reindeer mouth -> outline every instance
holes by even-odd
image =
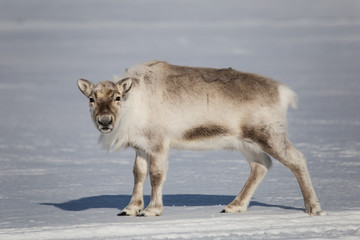
[[[100,132],[103,133],[110,133],[113,129],[113,117],[108,115],[104,115],[97,118],[97,123],[96,123]]]
[[[113,129],[110,127],[103,127],[105,126],[99,128],[99,129],[101,133],[110,133]]]

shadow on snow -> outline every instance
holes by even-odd
[[[62,203],[40,203],[40,205],[47,205],[54,206],[60,209],[68,211],[81,211],[90,209],[101,208],[116,208],[120,210],[126,206],[131,199],[131,195],[103,195],[97,196],[87,197]],[[213,195],[191,194],[178,194],[174,195],[163,195],[163,200],[164,206],[207,206],[222,205],[226,205],[232,201],[235,196],[221,195]],[[289,210],[303,210],[305,209],[280,205],[276,205],[258,202],[259,201],[251,201],[249,207],[255,206],[279,208]],[[150,195],[144,195],[145,206],[149,203],[150,199]]]

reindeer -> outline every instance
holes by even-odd
[[[270,156],[279,161],[293,172],[297,179],[304,199],[306,214],[315,215],[321,214],[321,207],[312,185],[305,158],[302,153],[292,146],[287,136],[287,107],[296,108],[296,94],[283,84],[260,75],[237,71],[230,68],[224,69],[200,68],[171,65],[162,61],[150,61],[129,68],[120,81],[103,81],[96,85],[85,79],[78,79],[78,88],[89,100],[90,110],[93,122],[101,134],[100,143],[108,150],[132,147],[137,151],[133,169],[134,187],[130,203],[117,215],[122,216],[160,216],[163,210],[162,189],[168,167],[168,155],[170,149],[210,150],[219,149],[239,150],[249,162],[251,173],[240,193],[221,211],[224,213],[245,212],[253,194],[272,164]],[[144,209],[143,186],[148,173],[150,177],[151,189],[151,197],[149,205]]]

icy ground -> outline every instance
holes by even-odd
[[[250,1],[167,1],[163,0],[139,1],[89,1],[67,0],[57,1],[35,0],[24,1],[0,0],[0,239],[217,239],[360,239],[360,2],[356,0]],[[293,144],[306,155],[312,180],[324,211],[322,216],[310,217],[304,213],[302,196],[295,178],[290,171],[275,161],[273,167],[255,194],[247,213],[237,214],[220,214],[221,209],[240,191],[249,174],[249,167],[240,153],[227,151],[204,152],[171,151],[169,172],[164,188],[164,215],[156,218],[117,217],[116,215],[129,201],[132,188],[132,167],[134,152],[130,150],[113,153],[104,153],[97,144],[98,133],[92,125],[87,108],[87,101],[77,89],[76,80],[81,77],[94,81],[110,79],[113,74],[121,74],[126,67],[151,59],[162,59],[175,64],[216,67],[229,67],[270,76],[291,86],[299,94],[298,110],[289,112],[289,133]],[[148,202],[150,189],[147,181],[145,192]]]

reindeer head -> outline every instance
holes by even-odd
[[[81,92],[89,99],[89,103],[91,115],[94,122],[98,130],[102,133],[109,133],[117,126],[118,122],[118,116],[122,101],[126,96],[127,92],[131,89],[132,81],[129,77],[116,83],[109,81],[105,81],[101,82],[96,85],[89,81],[84,79],[78,79],[78,86]]]

